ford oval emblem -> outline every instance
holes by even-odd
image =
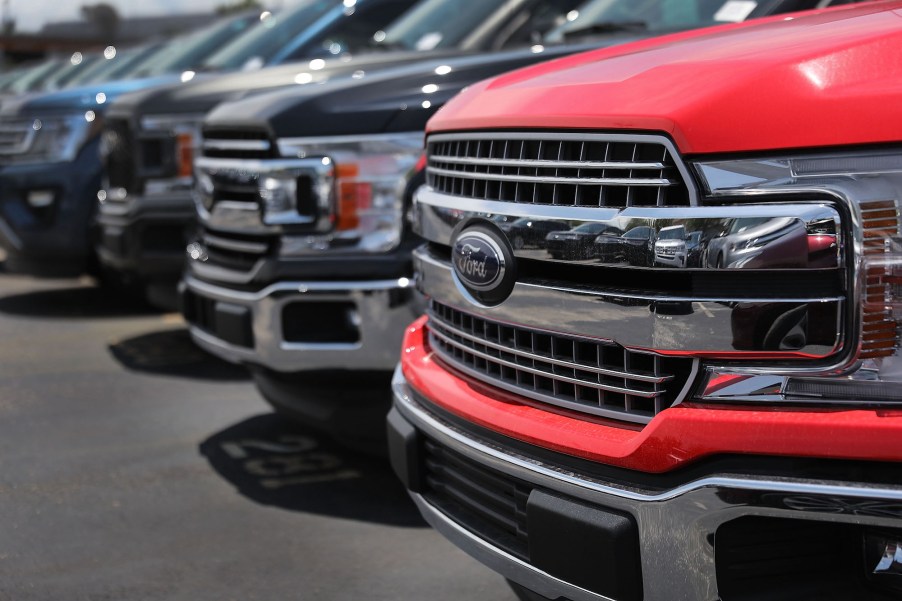
[[[478,302],[484,304],[496,304],[504,300],[510,293],[513,288],[513,255],[502,235],[496,234],[490,227],[478,225],[464,230],[455,240],[452,253],[452,268],[457,281]]]

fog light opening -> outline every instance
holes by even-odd
[[[52,206],[55,200],[55,195],[53,191],[49,190],[33,190],[27,193],[27,202],[32,208],[41,209]]]
[[[885,590],[889,590],[897,594],[902,593],[902,533],[895,531],[873,531],[865,533],[864,539],[866,576],[871,584]]]

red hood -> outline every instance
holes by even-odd
[[[513,128],[538,128],[612,130],[655,130],[669,133],[683,153],[734,152],[891,142],[902,140],[902,111],[898,109],[902,95],[902,2],[872,2],[863,4],[681,34],[585,53],[506,74],[470,87],[444,107],[430,122],[428,131]]]

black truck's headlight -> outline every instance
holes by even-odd
[[[153,193],[155,185],[154,180],[175,180],[184,185],[190,185],[193,177],[195,155],[199,146],[202,115],[186,114],[188,115],[149,115],[142,118],[139,137],[140,153],[140,171],[149,179],[146,183],[148,193]],[[164,185],[165,191],[172,186]]]
[[[358,249],[371,252],[382,252],[391,249],[399,243],[402,230],[403,196],[406,175],[415,165],[422,152],[423,132],[404,132],[406,133],[312,138],[280,139],[278,143],[280,154],[287,158],[317,159],[332,167],[329,178],[313,188],[319,196],[330,192],[333,197],[332,235],[355,240]],[[261,181],[261,194],[268,203],[275,206],[297,192],[293,182],[268,181],[264,177]]]

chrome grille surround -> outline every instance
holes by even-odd
[[[769,159],[732,169],[731,164],[693,165],[691,177],[672,143],[665,136],[643,135],[462,132],[430,135],[428,143],[427,183],[418,190],[411,216],[415,231],[429,242],[414,253],[418,288],[436,303],[462,309],[472,317],[578,340],[605,341],[627,352],[693,361],[693,372],[675,403],[697,387],[701,399],[722,399],[710,385],[724,386],[723,374],[736,378],[724,390],[730,400],[786,402],[785,384],[794,377],[837,374],[854,366],[859,338],[855,330],[858,308],[855,261],[859,250],[857,205],[868,192],[864,183],[849,178],[799,177],[782,162]],[[551,183],[535,200],[470,182],[484,175],[524,173],[517,157],[506,157],[494,146],[503,139],[644,143],[659,142],[668,150],[688,201],[684,204],[654,203],[612,204],[569,202],[555,186],[554,170],[543,163],[557,157],[534,157]],[[511,293],[501,304],[484,305],[467,293],[455,278],[450,257],[456,238],[477,222],[511,246],[517,278]],[[605,406],[596,412],[551,389],[543,398],[512,380],[488,371],[487,362],[501,356],[502,349],[472,351],[475,341],[461,338],[448,342],[445,337],[429,335],[437,359],[487,385],[533,400],[626,421],[649,422],[654,412],[637,416]],[[660,233],[677,225],[685,226],[685,256],[678,260],[656,241],[668,239]],[[594,224],[621,228],[605,236],[565,236],[569,232],[587,232]],[[584,173],[564,151],[559,150],[565,168],[575,177]],[[442,189],[447,165],[464,175]],[[488,172],[496,158],[509,162],[501,168]],[[630,235],[630,230],[651,229],[651,236]],[[433,314],[429,321],[440,334],[442,325]],[[463,160],[440,163],[457,152]],[[545,231],[528,232],[537,224],[546,225]]]
[[[202,156],[220,158],[257,159],[275,158],[276,153],[274,144],[270,140],[268,135],[265,131],[251,130],[233,130],[205,129],[203,133]]]
[[[469,133],[461,134],[436,134],[427,139],[427,182],[436,192],[469,198],[527,204],[546,204],[560,206],[615,208],[636,207],[690,206],[696,204],[694,188],[688,184],[690,177],[671,142],[663,136],[610,134],[513,132]]]
[[[31,145],[37,130],[40,128],[39,121],[34,119],[5,119],[0,122],[0,157],[21,154],[27,152]]]
[[[538,401],[595,415],[642,423],[646,422],[665,409],[679,402],[696,372],[697,364],[691,359],[663,357],[652,353],[629,350],[615,343],[541,331],[483,318],[433,300],[430,304],[428,328],[430,347],[445,363],[480,380],[488,380],[495,386]]]

